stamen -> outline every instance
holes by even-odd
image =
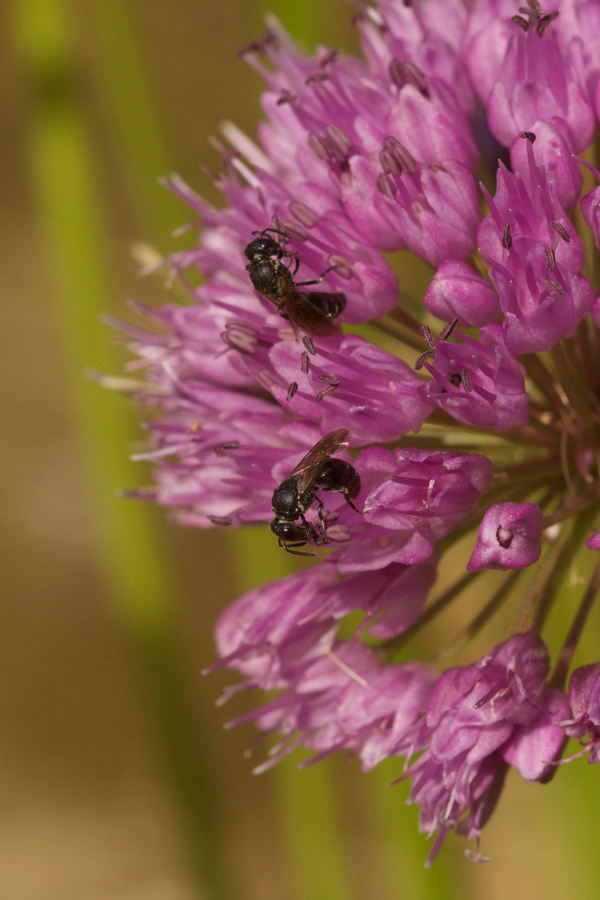
[[[352,265],[348,260],[341,256],[336,254],[333,254],[328,257],[328,262],[331,267],[335,269],[337,274],[348,280],[352,277]]]
[[[354,144],[339,127],[333,124],[328,124],[325,129],[327,135],[338,148],[341,154],[347,157]]]
[[[301,368],[302,374],[307,374],[309,370],[310,363],[308,353],[304,350],[301,356]]]
[[[384,149],[379,152],[379,159],[383,170],[386,175],[392,174],[398,176],[402,175],[402,168],[391,152]]]
[[[397,192],[397,187],[389,177],[388,175],[381,173],[376,177],[376,186],[379,192],[391,199]]]
[[[309,144],[317,156],[324,161],[328,161],[330,157],[324,142],[322,138],[316,132],[309,132],[308,139]]]
[[[316,355],[316,350],[313,342],[311,337],[305,335],[302,339],[302,343],[303,343],[309,353],[314,356]]]
[[[215,525],[224,527],[231,526],[232,520],[228,517],[223,517],[212,515],[208,515],[207,518]]]
[[[239,449],[240,445],[239,441],[233,440],[234,441],[224,442],[213,447],[213,451],[218,457],[222,458],[226,456],[224,450],[232,450]]]
[[[518,15],[514,15],[516,16],[511,17],[511,21],[516,24],[523,29],[523,31],[527,32],[529,28],[529,21]]]
[[[402,169],[412,175],[416,173],[417,169],[417,165],[415,160],[406,147],[399,142],[394,136],[387,136],[383,141],[383,149],[391,153]]]
[[[549,277],[543,279],[544,283],[548,284],[552,289],[562,296],[564,293],[563,289],[559,282],[556,279]]]
[[[316,226],[321,219],[315,211],[305,204],[299,201],[291,201],[288,208],[292,214],[301,224],[310,229]]]
[[[287,103],[292,104],[297,100],[297,95],[293,94],[286,89],[281,89],[280,96],[276,102],[277,106],[283,105]]]
[[[301,242],[308,240],[308,235],[304,228],[297,223],[296,223],[286,218],[281,220],[281,228],[289,234],[289,237]],[[295,254],[289,254],[292,256]]]
[[[553,250],[549,247],[545,247],[544,250],[548,263],[548,267],[550,271],[553,271],[555,267],[555,254]]]
[[[318,378],[319,381],[326,383],[330,385],[334,385],[335,387],[339,386],[340,380],[334,375],[330,375],[324,374],[326,375],[319,375]]]
[[[431,349],[434,350],[436,349],[436,342],[432,332],[429,326],[425,325],[420,328],[420,330],[425,340]]]
[[[327,396],[337,390],[338,385],[329,384],[319,392],[316,397],[316,402],[320,402]]]
[[[451,322],[444,327],[440,333],[440,340],[443,341],[447,340],[451,335],[454,329],[458,322],[458,318],[454,318]]]
[[[419,371],[424,365],[426,361],[434,356],[434,350],[427,350],[418,357],[414,365],[414,370]]]
[[[428,81],[425,75],[411,60],[407,60],[404,65],[406,73],[412,83],[422,95],[429,99]]]
[[[242,57],[248,54],[255,53],[265,54],[270,46],[274,46],[278,43],[276,35],[270,31],[266,31],[264,34],[254,41],[250,43],[247,47],[239,51],[238,55]]]
[[[228,322],[226,326],[226,331],[221,333],[221,339],[229,346],[244,355],[251,355],[255,352],[258,342],[258,330],[246,323],[236,322]]]
[[[319,61],[319,65],[324,68],[324,67],[337,61],[340,52],[336,49],[332,49],[324,55]]]
[[[402,88],[409,80],[403,65],[397,58],[393,58],[388,65],[388,73],[393,84],[399,88]]]
[[[541,38],[549,24],[557,18],[560,12],[556,11],[545,16],[539,20],[536,27],[537,33]]]
[[[298,390],[298,382],[293,382],[289,384],[286,400],[289,403]]]
[[[466,368],[462,368],[462,383],[464,388],[466,392],[471,392],[473,389],[469,374]]]
[[[534,143],[536,139],[536,135],[532,132],[528,131],[525,131],[520,134],[520,137],[526,139],[532,144]]]
[[[555,220],[550,223],[552,227],[563,240],[568,243],[570,242],[570,237],[568,233],[562,224]]]
[[[321,72],[322,73],[316,73],[308,77],[305,82],[306,86],[316,83],[320,83],[329,80],[329,75],[325,73]]]
[[[503,248],[507,250],[511,249],[512,245],[512,235],[511,228],[510,224],[507,224],[504,230],[502,237],[502,244]]]
[[[326,655],[346,674],[360,685],[364,687],[368,686],[368,682],[352,669],[348,666],[331,650],[327,650]]]

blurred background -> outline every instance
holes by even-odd
[[[494,861],[485,867],[466,862],[461,841],[450,838],[431,871],[422,868],[429,847],[416,830],[416,811],[405,806],[407,786],[386,787],[401,771],[397,762],[362,776],[355,761],[339,757],[299,772],[294,758],[256,779],[244,752],[255,737],[252,726],[225,732],[222,723],[252,706],[257,698],[239,697],[223,710],[214,706],[222,687],[236,676],[199,674],[213,660],[212,629],[218,611],[245,589],[285,573],[289,561],[263,529],[233,536],[174,527],[160,510],[118,497],[118,490],[151,482],[150,472],[126,458],[140,436],[138,414],[128,401],[83,377],[87,369],[119,374],[128,356],[100,317],[105,313],[128,318],[127,298],[158,305],[171,299],[160,277],[138,278],[139,243],[170,252],[194,238],[171,236],[192,215],[157,184],[159,176],[174,170],[211,202],[220,202],[201,166],[218,167],[218,155],[208,142],[227,118],[253,136],[260,111],[261,83],[237,53],[264,30],[262,15],[273,9],[306,51],[320,42],[356,53],[351,6],[339,0],[226,0],[218,4],[202,0],[7,0],[0,13],[0,177],[2,430],[1,440],[0,757],[0,900],[391,900],[597,897],[600,880],[598,772],[582,760],[567,767],[545,788],[510,778],[482,848]]]

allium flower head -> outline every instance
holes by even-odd
[[[147,377],[135,397],[162,414],[147,425],[149,441],[137,457],[154,461],[156,483],[136,496],[156,499],[181,523],[221,530],[256,522],[273,529],[272,552],[314,557],[308,568],[247,593],[221,614],[216,630],[218,662],[243,676],[223,697],[248,687],[277,692],[264,705],[239,718],[279,737],[261,771],[302,744],[316,760],[342,747],[357,754],[365,771],[386,757],[406,757],[399,779],[411,778],[410,802],[421,804],[421,830],[436,836],[431,860],[451,828],[478,842],[510,768],[532,783],[548,780],[569,736],[585,740],[591,761],[597,761],[600,728],[597,660],[576,670],[564,691],[573,654],[600,582],[600,377],[600,299],[587,246],[600,247],[600,186],[582,195],[582,164],[600,112],[600,17],[596,4],[554,0],[547,11],[535,0],[520,8],[511,0],[412,0],[382,0],[356,16],[364,56],[359,60],[322,47],[312,57],[301,54],[277,22],[242,54],[266,81],[257,143],[227,123],[222,173],[215,178],[226,204],[216,210],[173,175],[167,183],[202,224],[198,244],[163,261],[188,291],[189,303],[142,311],[154,328],[121,324]],[[405,661],[409,641],[484,571],[470,622],[435,659]],[[589,574],[581,603],[553,670],[542,627],[572,566]],[[423,304],[395,276],[393,252],[407,248],[433,268]],[[467,643],[505,602],[513,607],[513,627],[480,659]],[[437,587],[440,559],[447,579]],[[449,552],[455,580],[447,584]]]

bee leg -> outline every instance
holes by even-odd
[[[319,505],[318,513],[318,517],[321,525],[322,532],[325,533],[325,524],[323,516],[324,502],[318,497],[316,497],[317,501]]]
[[[323,272],[321,274],[318,279],[314,280],[305,281],[305,282],[294,283],[294,287],[320,284],[328,273],[333,270],[337,268],[337,264],[332,266],[331,266]]]
[[[343,487],[342,490],[344,494],[346,501],[352,509],[356,512],[360,514],[364,514],[364,511],[358,509],[354,504],[351,499],[349,495],[349,491],[347,487]]]
[[[364,514],[364,512],[356,507],[352,501],[350,497],[349,490],[346,486],[339,486],[335,487],[328,487],[327,491],[331,493],[338,492],[342,492],[348,505],[356,512],[360,514]]]
[[[305,552],[291,549],[280,537],[278,541],[279,546],[286,550],[290,554],[303,556],[308,557],[313,557],[317,555],[315,553]],[[298,545],[302,547],[302,544]]]

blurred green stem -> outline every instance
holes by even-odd
[[[17,53],[29,79],[31,91],[29,149],[34,193],[57,309],[72,411],[84,450],[87,489],[99,538],[99,561],[116,616],[137,650],[162,748],[187,835],[190,861],[200,897],[224,898],[230,896],[208,772],[183,680],[173,602],[174,592],[161,550],[161,543],[151,507],[117,498],[117,489],[136,483],[136,473],[125,457],[132,437],[124,401],[84,379],[84,370],[89,367],[106,372],[114,371],[115,363],[106,331],[98,317],[110,307],[111,289],[107,280],[108,242],[92,148],[74,70],[66,7],[60,0],[23,0],[14,4],[14,39]]]

